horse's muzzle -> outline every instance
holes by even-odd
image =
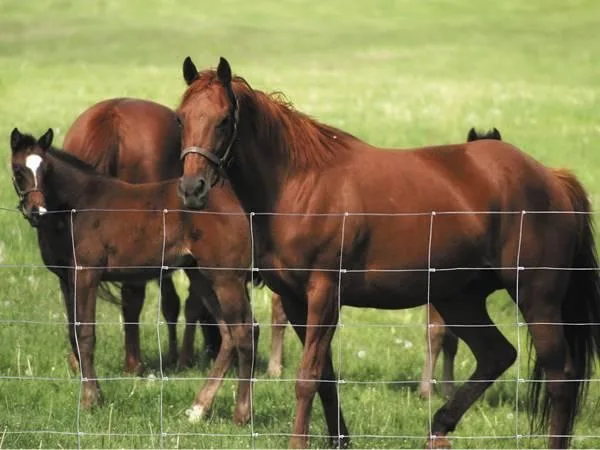
[[[178,186],[178,195],[181,197],[186,208],[193,209],[203,209],[206,205],[208,197],[208,193],[210,188],[204,177],[200,176],[184,176],[180,178]]]

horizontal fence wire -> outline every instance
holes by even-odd
[[[161,289],[164,277],[170,277],[173,271],[183,269],[195,269],[203,271],[249,271],[253,274],[280,272],[314,272],[337,273],[338,287],[336,298],[338,313],[337,327],[349,329],[416,328],[427,329],[426,336],[431,350],[431,331],[437,327],[451,326],[457,328],[516,327],[517,351],[516,369],[517,377],[485,380],[454,379],[450,382],[431,378],[431,384],[491,383],[489,382],[515,384],[515,433],[511,435],[473,435],[449,434],[450,440],[514,440],[518,449],[524,439],[553,437],[547,434],[522,433],[519,427],[519,386],[526,383],[551,383],[560,381],[528,378],[521,376],[520,357],[523,350],[519,330],[523,327],[538,325],[559,326],[600,326],[597,322],[524,322],[520,315],[519,280],[525,271],[600,271],[599,267],[581,267],[525,266],[521,264],[521,250],[525,215],[598,215],[600,211],[423,211],[388,213],[354,212],[316,213],[261,213],[197,211],[180,209],[67,209],[49,211],[47,215],[61,214],[69,217],[72,241],[73,265],[59,265],[49,266],[39,263],[13,263],[6,261],[0,262],[0,269],[72,269],[76,278],[79,270],[108,270],[155,271]],[[430,305],[431,276],[435,273],[465,271],[516,272],[515,321],[491,324],[379,323],[359,321],[346,315],[342,318],[343,297],[340,289],[345,277],[351,274],[376,273],[427,273],[427,288],[423,295],[425,305]],[[76,321],[72,324],[67,320],[39,320],[13,319],[5,316],[8,307],[0,312],[0,326],[32,325],[73,326],[77,353],[81,355],[76,326],[92,325],[155,325],[158,344],[159,374],[137,379],[157,381],[160,385],[159,410],[159,431],[155,433],[88,432],[81,429],[81,398],[85,393],[85,383],[91,382],[132,381],[132,377],[108,376],[85,377],[80,366],[78,375],[70,377],[36,376],[0,374],[1,381],[22,381],[66,382],[77,384],[79,389],[76,408],[76,427],[74,431],[0,429],[1,442],[6,435],[45,434],[73,436],[77,438],[77,447],[82,446],[81,438],[87,436],[158,437],[160,449],[165,446],[166,437],[249,438],[252,448],[260,447],[256,440],[261,437],[294,437],[305,436],[292,433],[266,432],[257,429],[255,422],[255,410],[260,410],[260,402],[256,405],[253,390],[250,395],[250,433],[212,433],[170,432],[165,426],[163,397],[171,382],[204,382],[221,380],[208,376],[195,377],[166,374],[163,370],[161,326],[169,323],[160,318],[160,288],[155,321]],[[162,215],[162,249],[160,265],[78,266],[75,236],[75,219],[80,213],[154,213]],[[437,267],[433,265],[432,244],[436,216],[495,215],[520,217],[519,239],[516,264],[496,267],[492,266]],[[247,217],[250,228],[252,260],[249,267],[215,267],[207,265],[187,266],[169,266],[166,256],[167,236],[166,217],[170,212],[193,215]],[[335,267],[259,267],[254,258],[255,240],[253,222],[260,216],[277,217],[340,217],[341,246],[339,252],[339,265]],[[428,225],[427,267],[371,268],[344,267],[343,261],[346,224],[348,217],[360,217],[429,218]],[[258,377],[244,378],[226,375],[224,379],[230,381],[247,381],[263,384],[309,382],[335,383],[337,395],[343,408],[341,385],[418,385],[422,380],[366,380],[343,377],[342,333],[338,333],[337,378],[330,380],[303,378],[262,378]],[[351,434],[352,439],[415,439],[424,440],[432,437],[434,412],[432,396],[428,396],[428,434]],[[578,441],[600,439],[600,435],[581,434],[569,436]],[[600,382],[600,378],[591,377],[584,379],[570,379],[559,382]],[[294,324],[299,329],[313,327],[333,327],[326,324]],[[255,323],[242,323],[237,325],[252,327],[253,355]],[[16,208],[0,207],[0,211],[21,214]],[[330,436],[311,432],[309,438],[329,438]],[[255,289],[250,289],[251,304],[255,303]],[[195,325],[200,322],[188,323],[177,321],[176,325]],[[338,437],[342,437],[340,429],[340,417],[338,414]],[[219,326],[218,324],[202,323],[203,326]],[[262,322],[261,326],[279,326]],[[78,317],[76,299],[74,315]]]

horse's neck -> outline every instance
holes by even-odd
[[[54,203],[51,207],[63,207],[78,209],[87,208],[91,206],[85,195],[89,190],[91,183],[99,183],[100,177],[94,174],[87,173],[79,168],[75,167],[55,156],[49,155],[51,166],[51,170],[46,178],[46,190],[50,192]]]

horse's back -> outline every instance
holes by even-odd
[[[179,160],[180,148],[180,132],[175,113],[166,106],[147,100],[128,98],[114,98],[99,102],[84,111],[75,121],[67,133],[64,142],[65,150],[94,166],[97,171],[134,183],[153,182],[174,178],[181,174],[181,165]]]

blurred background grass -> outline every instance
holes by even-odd
[[[282,91],[300,109],[379,146],[403,147],[464,141],[468,128],[497,126],[504,137],[547,165],[570,167],[588,188],[595,208],[599,207],[600,67],[600,3],[590,0],[475,2],[464,0],[374,0],[367,2],[281,0],[276,2],[135,0],[131,1],[0,0],[0,136],[5,136],[5,164],[0,166],[0,206],[11,208],[17,202],[10,183],[8,136],[13,126],[37,134],[52,126],[57,133],[57,145],[76,116],[94,102],[117,95],[147,98],[175,107],[184,89],[180,64],[189,54],[199,67],[215,66],[220,55],[227,57],[236,73],[245,77],[257,89]],[[41,263],[34,232],[16,212],[0,211],[0,376],[9,377],[0,381],[0,447],[75,447],[79,382],[66,367],[67,344],[62,303],[57,281],[46,269],[18,266]],[[235,383],[227,380],[206,423],[189,425],[184,414],[207,371],[208,362],[201,357],[195,369],[179,372],[167,371],[167,382],[149,376],[102,382],[107,405],[80,417],[80,445],[87,447],[285,447],[292,428],[295,375],[301,348],[290,331],[286,340],[283,381],[268,380],[265,375],[270,335],[269,292],[255,290],[253,304],[262,329],[252,425],[240,428],[231,423]],[[396,312],[344,309],[335,342],[336,365],[346,383],[340,386],[342,402],[355,447],[421,447],[429,426],[430,405],[415,394],[419,376],[424,355],[423,308]],[[526,386],[515,384],[516,375],[525,371],[527,355],[523,347],[520,361],[467,413],[454,434],[454,448],[545,447],[545,438],[522,438],[518,444],[514,434],[529,434],[523,399]],[[121,377],[123,348],[119,311],[111,305],[99,304],[97,362],[100,377]],[[159,376],[156,285],[149,286],[141,337],[149,375]],[[589,401],[577,427],[576,448],[599,447],[598,382],[593,382]],[[494,317],[512,341],[524,347],[526,333],[517,341],[514,306],[500,293],[489,300]],[[470,353],[461,345],[457,361],[457,379],[465,380],[475,365]],[[320,405],[316,404],[311,432],[319,436],[325,430]],[[165,327],[161,328],[161,351],[166,352]],[[310,441],[315,448],[327,443],[318,437]],[[186,282],[179,276],[178,287],[185,294]],[[442,399],[435,397],[430,409],[439,407]]]

